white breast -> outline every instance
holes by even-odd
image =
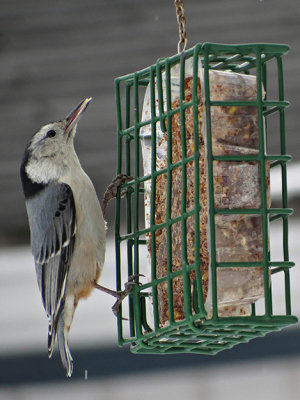
[[[70,268],[73,274],[69,274],[68,285],[76,285],[80,282],[80,286],[89,281],[94,280],[97,273],[97,268],[101,270],[104,263],[105,255],[105,241],[106,233],[105,222],[103,218],[101,207],[93,185],[91,181],[81,167],[73,170],[71,176],[64,176],[61,181],[68,184],[72,190],[74,198],[76,210],[76,223],[77,229],[76,234],[75,245]]]

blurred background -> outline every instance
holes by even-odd
[[[95,293],[78,307],[70,337],[70,345],[75,363],[73,379],[66,381],[57,352],[49,362],[47,355],[47,322],[36,283],[33,260],[29,249],[29,233],[25,207],[19,179],[19,167],[26,144],[41,125],[64,117],[82,98],[92,96],[93,100],[80,123],[76,143],[77,152],[84,168],[93,181],[100,199],[116,171],[116,123],[114,89],[114,78],[152,65],[159,58],[173,55],[177,52],[178,30],[173,0],[25,0],[0,0],[0,9],[0,271],[0,399],[82,399],[114,399],[157,398],[190,399],[202,396],[208,399],[296,399],[300,392],[300,331],[298,325],[239,346],[213,357],[197,355],[152,356],[134,355],[126,348],[117,348],[116,321],[111,311],[113,299],[101,293]],[[294,157],[289,169],[290,206],[296,209],[290,225],[290,245],[291,259],[297,263],[291,274],[292,278],[293,314],[300,315],[299,273],[300,253],[298,242],[299,235],[300,157],[299,112],[300,94],[300,5],[299,0],[185,0],[185,9],[188,47],[204,41],[227,43],[268,42],[289,44],[291,50],[284,58],[285,94],[291,105],[286,113],[287,150]],[[108,215],[108,246],[102,284],[115,288],[113,231],[114,207],[112,203]],[[280,234],[275,237],[273,247],[280,246]]]

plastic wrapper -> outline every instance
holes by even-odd
[[[214,155],[241,155],[258,154],[259,144],[257,107],[252,106],[211,106],[211,117],[212,149]],[[231,214],[227,215],[219,213],[215,217],[216,262],[251,262],[262,261],[263,255],[262,224],[261,215],[245,214]],[[214,202],[215,209],[230,209],[259,208],[261,204],[260,166],[257,161],[213,161]],[[264,295],[263,269],[259,267],[227,267],[217,269],[217,295],[219,316],[238,316],[249,315],[251,311],[251,304]],[[208,213],[208,187],[206,121],[205,121],[203,72],[200,66],[197,85],[199,102],[198,106],[199,148],[200,155],[199,166],[200,238],[199,250],[201,262],[202,291],[208,318],[212,315],[212,297],[210,259],[210,231]],[[257,96],[256,77],[224,71],[209,70],[211,101],[255,101]],[[185,125],[186,158],[194,154],[194,123],[192,107],[186,107],[183,122],[178,111],[172,117],[172,164],[182,161],[182,142],[181,124]],[[156,177],[155,194],[151,187],[151,179],[145,181],[145,205],[146,227],[150,226],[150,209],[151,195],[155,197],[155,225],[167,222],[167,171]],[[156,271],[156,278],[167,277],[168,229],[164,227],[155,231]],[[171,171],[172,181],[171,206],[170,218],[176,218],[182,215],[182,166],[180,165]],[[182,271],[182,222],[178,221],[171,224],[171,236],[172,264],[169,272]],[[167,168],[168,158],[168,133],[162,131],[159,121],[156,125],[156,171]],[[175,321],[184,319],[183,277],[181,273],[172,280],[173,304],[173,317]],[[157,285],[159,321],[162,327],[169,323],[169,306],[168,285],[165,281]],[[195,225],[194,214],[186,217],[186,263],[191,266],[195,261]],[[194,209],[195,187],[195,176],[194,159],[186,163],[186,212]],[[151,124],[147,124],[141,129],[143,162],[145,176],[151,174]],[[179,92],[180,88],[179,65],[171,68],[171,110],[180,107]],[[184,89],[184,103],[192,101],[192,70],[186,62]],[[148,86],[145,96],[142,117],[143,122],[151,119],[150,90]],[[166,82],[163,74],[163,106],[166,113]],[[194,287],[192,283],[196,278],[196,272],[193,267],[189,273],[192,291]],[[269,166],[266,164],[267,178],[267,194],[269,203]],[[155,87],[156,116],[158,113],[158,95]],[[147,238],[149,255],[151,250],[150,234]]]

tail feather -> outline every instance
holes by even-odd
[[[48,315],[49,320],[48,333],[48,354],[49,358],[51,358],[56,339],[57,333],[58,320],[59,320],[61,314],[62,314],[64,307],[64,301],[62,301],[59,308],[58,312],[53,315],[49,316]]]
[[[62,313],[61,313],[58,318],[57,329],[57,335],[58,345],[60,353],[61,361],[66,371],[66,375],[67,377],[71,377],[73,370],[73,359],[68,346],[68,330],[65,326],[63,317]],[[54,344],[55,338],[55,334],[54,333],[53,346]]]
[[[48,333],[48,354],[49,358],[51,358],[53,351],[53,350],[55,343],[57,331],[57,327],[58,321],[59,316],[57,316],[54,321],[50,320],[49,322]]]

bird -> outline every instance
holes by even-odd
[[[98,284],[105,258],[106,224],[103,213],[109,200],[116,196],[117,187],[133,178],[120,173],[111,183],[105,193],[103,204],[103,212],[92,182],[82,168],[74,147],[74,139],[79,121],[92,99],[86,97],[65,118],[47,124],[34,134],[25,149],[20,169],[20,174],[30,229],[30,237],[32,253],[34,258],[37,280],[44,308],[48,318],[48,355],[50,359],[57,338],[61,361],[67,377],[71,377],[73,370],[73,360],[68,344],[68,336],[76,307],[80,299],[88,297],[95,287],[118,298],[112,310],[117,314],[120,302],[127,296],[136,280],[136,276],[130,276],[123,291],[110,290]]]

